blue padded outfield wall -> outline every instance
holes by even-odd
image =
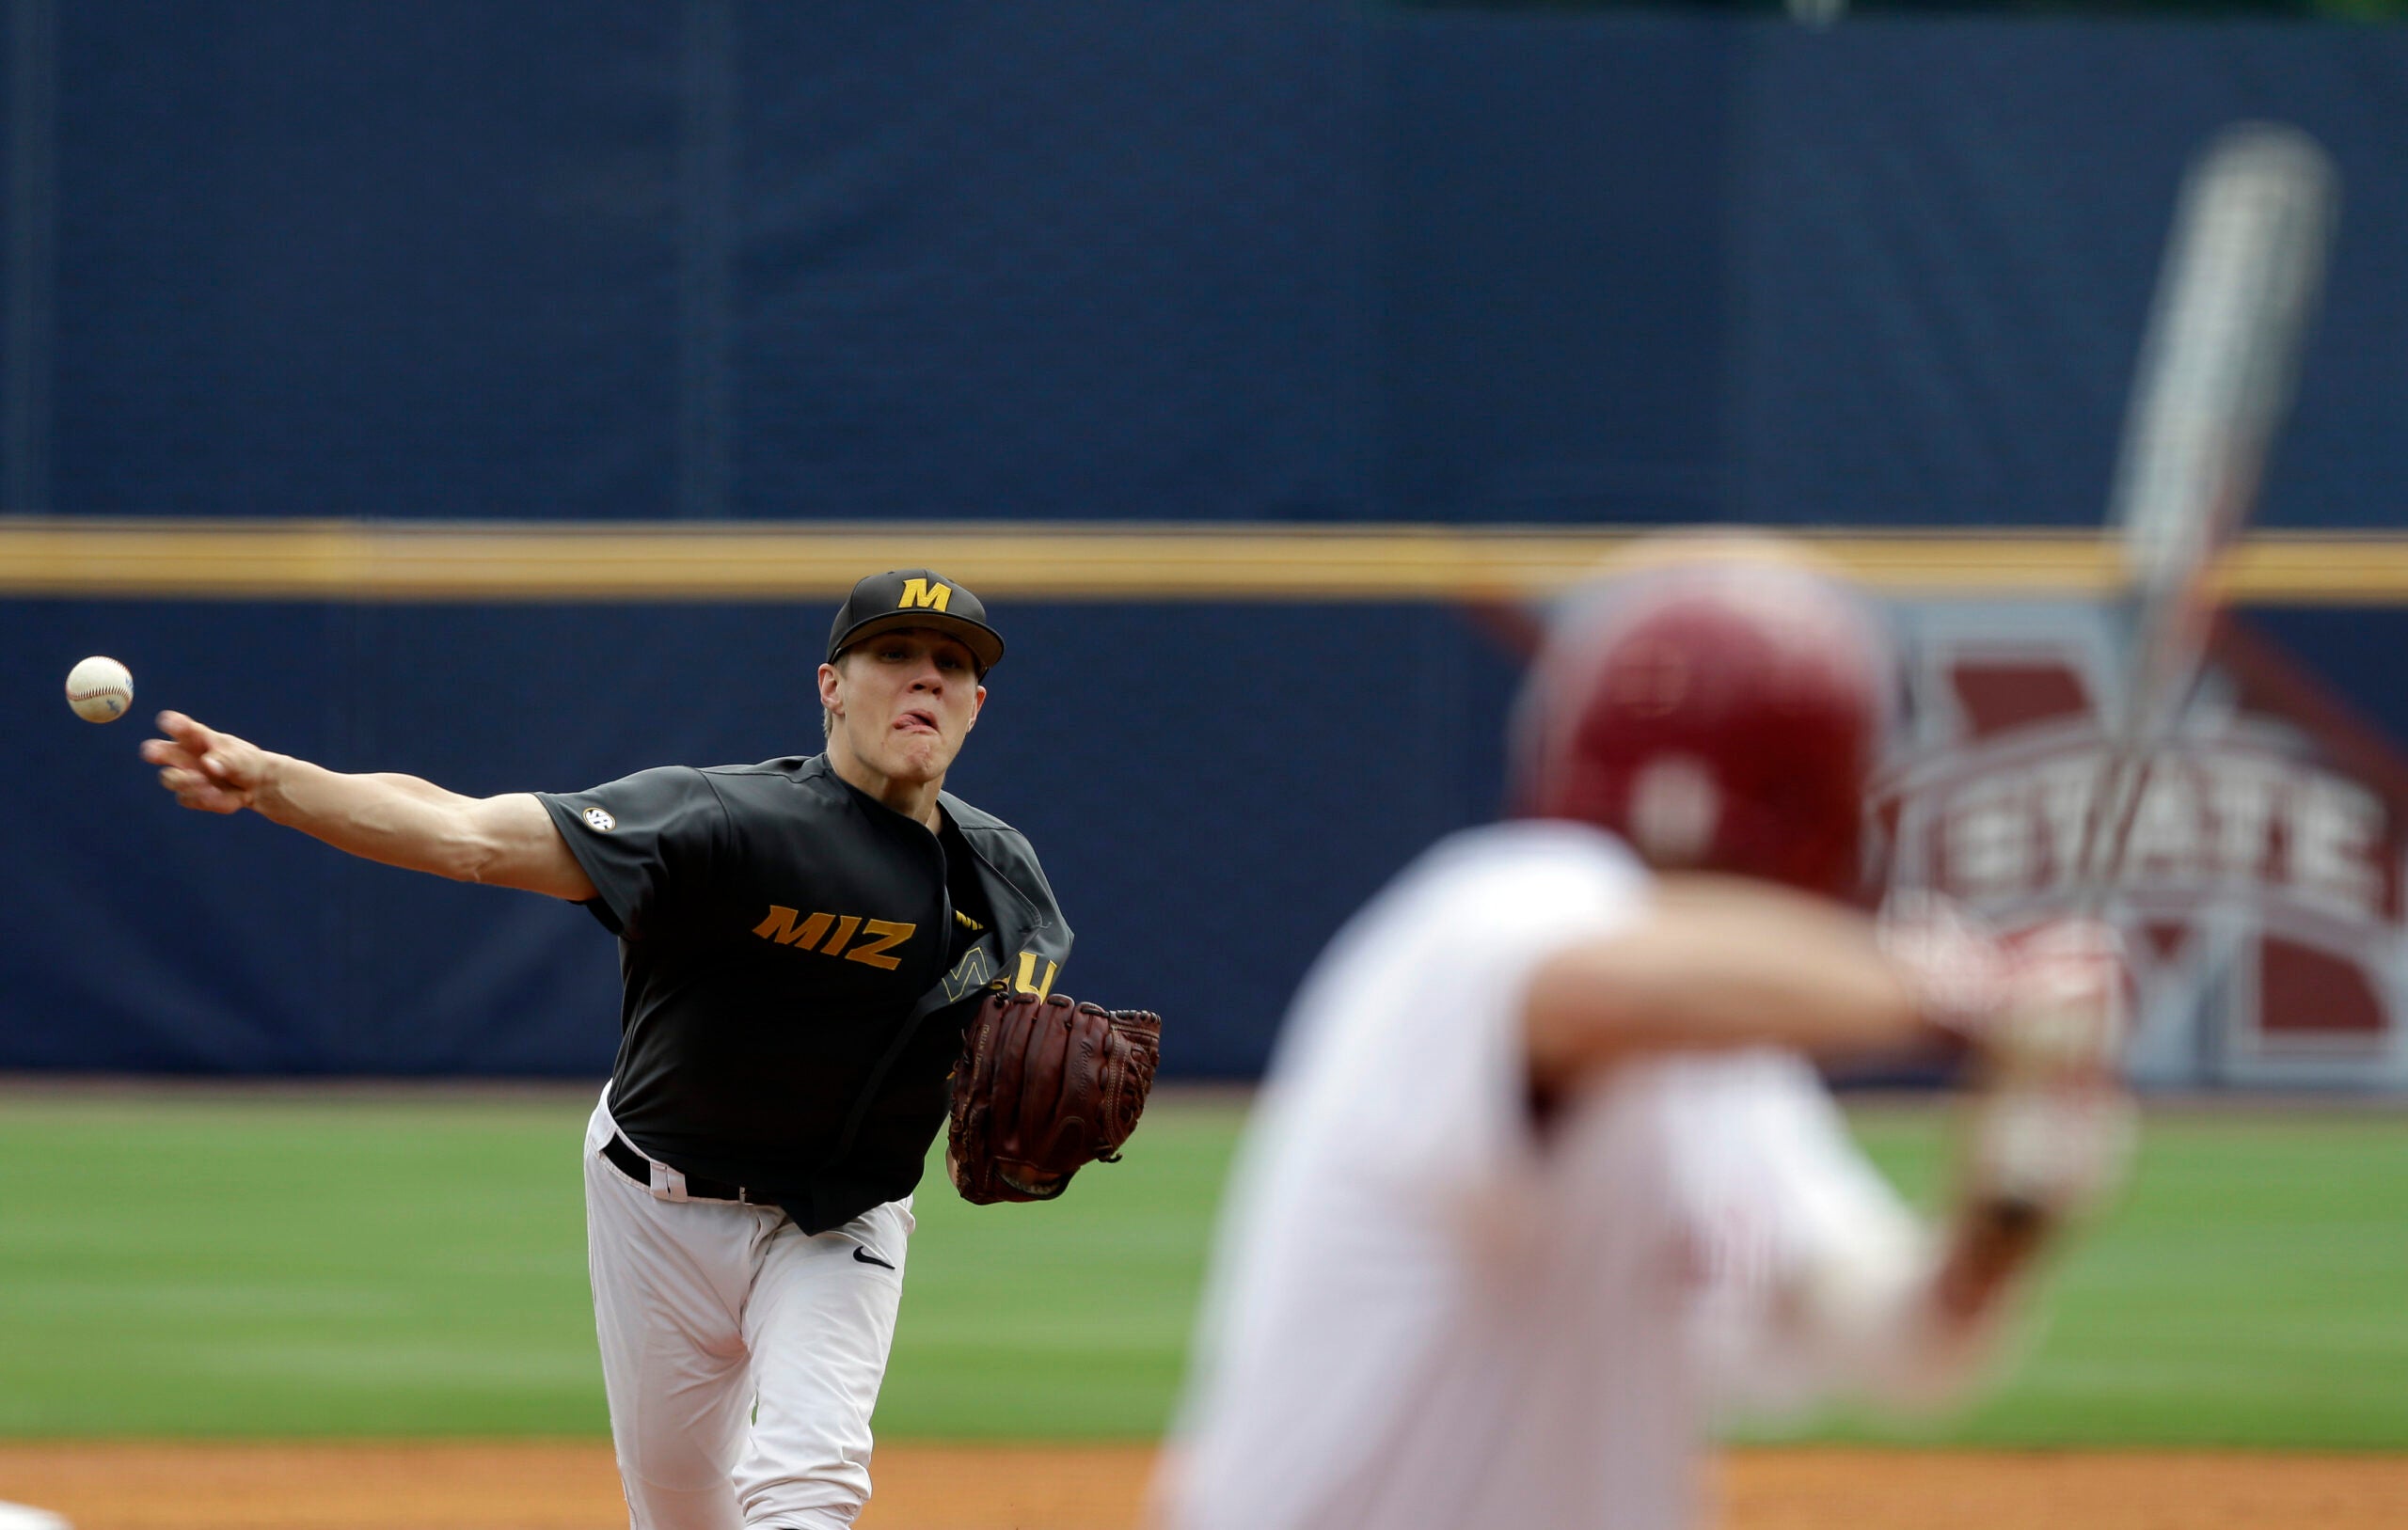
[[[800,7],[736,0],[290,7],[8,0],[0,530],[161,516],[215,536],[225,521],[702,523],[1059,525],[1585,527],[1700,520],[1885,528],[2095,525],[2180,165],[2219,123],[2250,115],[2299,121],[2333,150],[2353,190],[2321,324],[2259,518],[2277,529],[2393,530],[2408,472],[2408,31],[2371,27],[1868,22],[1825,31],[1665,12],[1581,18],[1368,11],[1324,0]],[[0,686],[18,721],[0,963],[0,1067],[258,1072],[598,1074],[617,1015],[611,942],[578,910],[350,862],[266,824],[179,813],[133,758],[139,723],[87,729],[58,707],[59,678],[87,652],[129,661],[147,711],[165,704],[340,768],[409,770],[467,793],[582,785],[656,763],[748,760],[816,749],[811,683],[835,591],[783,598],[349,596],[339,580],[261,600],[183,583],[171,558],[140,591],[45,581],[0,550]],[[1439,591],[1372,598],[1284,579],[1273,542],[1247,582],[1132,592],[1038,584],[989,595],[1013,648],[956,784],[1033,834],[1081,937],[1066,990],[1167,1013],[1173,1072],[1238,1077],[1258,1068],[1295,977],[1350,908],[1432,837],[1492,812],[1515,654],[1498,620]],[[2260,612],[2264,625],[2394,737],[2408,726],[2379,659],[2408,639],[2397,590],[2366,607]]]
[[[2217,124],[2246,114],[2296,119],[2332,147],[2353,189],[2328,309],[2263,515],[2273,526],[2390,526],[2403,452],[2391,402],[2408,395],[2408,29],[1862,22],[1828,32],[1646,14],[1592,21],[1434,16],[1366,21],[1325,0],[818,7],[645,0],[561,8],[445,0],[336,8],[11,1],[16,23],[52,7],[50,113],[12,101],[11,298],[48,294],[47,334],[9,337],[12,398],[40,390],[42,422],[11,415],[11,508],[85,514],[1566,521],[1701,518],[1866,525],[2093,522],[2182,161]]]

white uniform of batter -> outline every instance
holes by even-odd
[[[1923,1230],[1858,1154],[1813,1069],[1780,1051],[1676,1058],[1626,1066],[1537,1134],[1519,1009],[1530,973],[1545,955],[1629,922],[1644,908],[1648,873],[1608,833],[1558,822],[1475,829],[1434,848],[1342,932],[1301,991],[1242,1154],[1207,1301],[1196,1375],[1156,1496],[1162,1519],[1179,1530],[1671,1529],[1699,1520],[1698,1446],[1717,1405],[1794,1406],[1852,1381],[1875,1393],[1924,1396],[1956,1380],[1969,1357],[1923,1341],[1915,1317],[1929,1259]]]

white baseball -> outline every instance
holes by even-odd
[[[119,661],[96,655],[77,663],[68,676],[65,689],[68,702],[76,715],[92,723],[106,723],[119,718],[132,707],[133,684],[130,672]]]

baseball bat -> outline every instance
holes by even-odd
[[[2271,444],[2289,402],[2318,295],[2337,206],[2338,176],[2324,150],[2304,132],[2284,124],[2246,122],[2226,129],[2201,151],[2185,177],[2137,367],[2107,521],[2118,549],[2119,605],[2131,632],[2120,694],[2103,703],[2104,747],[2082,844],[2077,900],[2084,913],[2098,914],[2121,878],[2130,834],[2151,763],[2176,730],[2199,676],[2218,596],[2217,565],[2250,513]]]

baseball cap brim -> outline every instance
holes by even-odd
[[[970,650],[982,674],[999,662],[1005,652],[1004,640],[993,629],[965,618],[927,607],[878,613],[848,628],[831,646],[831,660],[843,651],[881,633],[904,629],[924,629],[941,632],[960,641]]]

